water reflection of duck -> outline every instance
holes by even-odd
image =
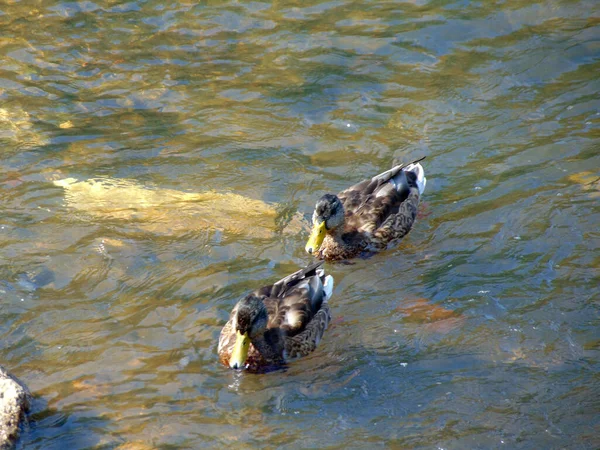
[[[316,348],[330,320],[328,301],[333,289],[333,278],[321,268],[323,262],[316,262],[286,277],[271,285],[260,288],[239,301],[231,312],[230,318],[223,328],[219,338],[218,353],[222,363],[234,369],[244,368],[253,371],[262,371],[281,366],[290,358],[308,355]]]
[[[313,216],[313,229],[305,248],[307,252],[314,253],[317,258],[328,260],[340,260],[380,251],[397,244],[410,230],[416,218],[419,201],[426,184],[423,167],[418,163],[422,158],[407,165],[401,164],[370,179],[365,180],[341,192],[337,196],[327,193],[317,201]]]

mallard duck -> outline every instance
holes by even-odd
[[[330,320],[328,300],[331,296],[333,288],[333,279],[331,275],[325,275],[322,261],[311,264],[271,285],[263,287],[249,294],[240,300],[233,309],[229,319],[221,331],[218,347],[220,362],[233,369],[245,369],[256,372],[263,371],[282,366],[291,358],[307,355],[315,349],[321,339]]]
[[[341,192],[337,195],[325,194],[318,200],[312,217],[313,229],[305,248],[307,252],[313,254],[319,259],[332,260],[342,260],[364,255],[369,255],[395,245],[403,237],[410,231],[415,219],[420,198],[425,188],[426,180],[421,164],[422,158],[407,165],[401,164],[370,179],[365,180]]]

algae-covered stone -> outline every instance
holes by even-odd
[[[19,107],[14,107],[8,108],[0,107],[0,139],[6,139],[16,143],[18,148],[25,149],[40,147],[46,145],[49,141],[44,135],[37,131],[33,125],[33,120],[28,112]]]
[[[205,229],[217,229],[228,233],[261,238],[271,237],[278,229],[279,216],[276,205],[269,204],[262,201],[248,198],[238,194],[209,191],[198,193],[183,192],[178,190],[147,187],[134,181],[122,179],[98,178],[80,181],[72,178],[54,181],[54,185],[64,187],[67,206],[101,219],[126,221],[145,231],[161,234],[176,234]],[[300,214],[294,214],[282,231],[286,233],[297,233],[305,227]]]

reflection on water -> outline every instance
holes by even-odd
[[[21,448],[211,448],[223,446],[393,448],[597,448],[599,379],[598,254],[599,192],[598,6],[590,1],[452,3],[448,2],[297,2],[165,3],[133,1],[127,3],[61,2],[12,2],[1,5],[0,136],[0,189],[2,193],[0,232],[0,361],[27,383],[36,397],[34,423],[21,440]],[[308,217],[317,198],[389,168],[394,160],[410,161],[424,155],[428,184],[417,225],[398,249],[349,265],[328,265],[337,283],[331,302],[333,321],[317,351],[282,371],[262,376],[234,373],[217,364],[217,334],[239,296],[267,281],[274,281],[307,262],[299,213]],[[88,195],[94,180],[110,180],[123,189],[103,190],[100,205]],[[78,179],[85,195],[54,185],[53,180]]]

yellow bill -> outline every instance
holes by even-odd
[[[236,333],[236,341],[234,345],[232,353],[230,358],[229,363],[230,368],[235,369],[239,369],[244,368],[247,358],[250,341],[247,333],[241,334],[238,330]]]
[[[311,254],[317,251],[320,247],[326,235],[325,221],[321,222],[313,225],[313,228],[310,236],[305,248],[306,251]]]

